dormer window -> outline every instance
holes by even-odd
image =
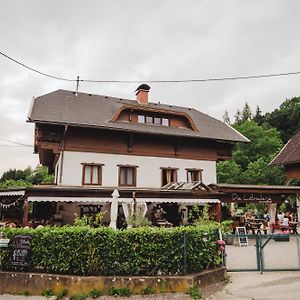
[[[138,114],[138,123],[147,124],[152,124],[165,126],[169,126],[169,118],[164,117],[160,116],[156,116],[145,114]]]

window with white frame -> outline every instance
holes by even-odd
[[[145,124],[143,123],[152,124],[165,126],[169,126],[170,124],[169,119],[168,117],[164,117],[160,115],[144,114],[138,114],[138,123],[140,123]]]

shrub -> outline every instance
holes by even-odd
[[[96,298],[101,296],[102,294],[101,290],[97,289],[94,289],[90,291],[89,296],[92,298]]]
[[[61,300],[68,294],[68,290],[66,289],[65,289],[61,290],[61,291],[57,293],[57,300]]]
[[[133,294],[131,290],[128,288],[122,288],[110,287],[108,291],[108,295],[115,296],[121,296],[121,297],[123,296],[128,297],[132,295]]]
[[[141,294],[144,295],[154,294],[155,292],[153,288],[149,286],[150,287],[147,287],[141,290]]]
[[[148,227],[142,228],[133,228],[125,230],[116,230],[106,227],[93,228],[89,226],[82,227],[78,226],[50,227],[45,227],[38,230],[18,228],[12,229],[5,229],[4,235],[11,239],[14,235],[23,234],[32,235],[31,246],[32,251],[30,271],[39,271],[62,274],[87,275],[154,275],[158,273],[163,275],[182,274],[185,269],[187,273],[197,272],[217,266],[221,263],[216,242],[218,238],[216,225],[207,224],[202,226],[163,228]],[[3,266],[5,270],[20,270],[10,264],[11,245],[3,253]],[[186,238],[186,246],[184,246],[184,234]],[[186,260],[186,266],[183,265]]]
[[[192,286],[194,287],[190,287],[187,293],[189,295],[194,299],[197,300],[202,299],[202,296],[200,291],[198,287]]]
[[[45,297],[50,297],[54,295],[54,291],[51,289],[46,289],[42,291],[41,295]]]

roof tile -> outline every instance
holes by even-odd
[[[35,98],[30,114],[28,117],[30,122],[43,122],[63,124],[70,124],[68,125],[95,127],[116,130],[141,132],[142,133],[170,135],[230,141],[235,142],[249,142],[249,140],[230,126],[212,117],[198,111],[190,108],[153,103],[148,103],[147,107],[173,112],[184,113],[190,116],[194,123],[197,131],[191,129],[177,128],[165,126],[160,126],[158,131],[156,125],[135,124],[126,122],[113,122],[111,121],[117,112],[125,105],[130,105],[142,107],[137,101],[105,96],[80,93],[76,96],[75,92],[64,90],[58,90],[51,93]]]

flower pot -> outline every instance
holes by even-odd
[[[235,237],[236,236],[232,235],[230,236],[225,236],[225,240],[224,238],[226,245],[233,245]]]

